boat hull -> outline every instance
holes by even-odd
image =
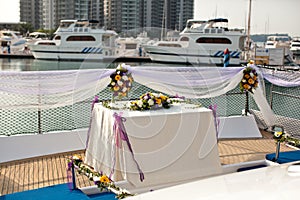
[[[144,48],[151,59],[153,61],[158,62],[181,63],[199,64],[212,65],[223,65],[223,61],[224,53],[222,50],[213,50],[197,49],[179,48],[169,47],[155,46],[144,46]],[[230,52],[230,65],[241,65],[242,60],[241,62],[240,56],[241,52],[239,51],[234,51]]]
[[[113,56],[113,50],[111,49],[106,49],[98,47],[66,47],[62,48],[58,46],[49,46],[48,48],[44,48],[40,46],[36,45],[34,45],[30,47],[30,48],[33,55],[36,59],[51,60],[103,60],[104,58]]]

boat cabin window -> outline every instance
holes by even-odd
[[[54,40],[61,40],[61,36],[57,35],[54,37]]]
[[[92,36],[70,36],[65,40],[68,41],[96,41],[96,39]]]
[[[165,43],[160,43],[162,44],[158,44],[158,46],[162,46],[171,47],[181,47],[181,45],[180,44],[172,43],[167,43],[169,44]]]
[[[137,48],[137,44],[125,44],[125,48],[128,49],[136,49]]]
[[[182,37],[181,36],[180,41],[189,41],[189,38],[187,37]]]
[[[54,45],[55,47],[56,44],[52,42],[39,42],[38,45],[48,45],[46,46],[50,45]]]
[[[211,37],[213,38],[205,37],[200,37],[202,38],[198,38],[196,41],[196,43],[203,43],[218,44],[232,44],[231,40],[230,40],[227,38]]]

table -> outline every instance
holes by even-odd
[[[91,121],[85,158],[85,162],[96,170],[111,176],[112,180],[117,181],[126,180],[136,187],[143,187],[187,180],[189,179],[217,174],[222,172],[218,151],[213,115],[211,110],[206,108],[191,104],[180,103],[172,105],[170,109],[162,109],[147,111],[113,110],[105,107],[100,103],[96,103],[92,112]],[[123,121],[132,149],[132,154],[124,140],[117,148],[116,135],[113,129],[115,121],[114,113],[122,116],[127,121]],[[139,167],[146,178],[141,182]]]

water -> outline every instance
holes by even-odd
[[[4,59],[0,59],[0,70],[5,71],[40,71],[61,70],[66,70],[85,69],[89,69],[108,68],[113,68],[115,67],[115,63],[107,62],[93,62],[71,61],[51,61],[47,60],[27,59],[16,59],[2,58]]]

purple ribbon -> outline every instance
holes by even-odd
[[[89,122],[89,126],[87,134],[86,147],[87,148],[88,147],[88,143],[90,135],[91,124],[92,120],[92,115],[93,117],[92,113],[91,113],[91,117]],[[92,100],[91,112],[93,111],[95,103],[98,103],[99,101],[99,97],[97,96],[95,96],[93,102]]]
[[[185,97],[183,96],[179,96],[176,92],[175,98],[179,98],[180,99],[185,100]]]
[[[218,140],[218,134],[219,134],[218,132],[220,120],[217,115],[217,104],[213,104],[215,105],[211,105],[210,104],[209,109],[211,109],[214,117],[214,121],[216,132],[216,136]]]
[[[72,186],[73,184],[73,180],[72,173],[71,168],[72,170],[73,161],[69,161],[71,162],[68,162],[67,175],[67,185],[70,190],[74,189],[73,188]]]
[[[124,141],[125,141],[132,156],[133,160],[135,163],[139,172],[141,183],[144,179],[144,175],[139,165],[134,156],[134,155],[129,139],[123,122],[127,121],[126,120],[126,118],[122,117],[121,114],[114,113],[113,115],[115,119],[113,127],[114,135],[115,133],[116,144],[116,148],[121,148],[121,142]],[[111,176],[114,171],[114,166],[111,173]],[[114,163],[113,166],[115,165]]]

